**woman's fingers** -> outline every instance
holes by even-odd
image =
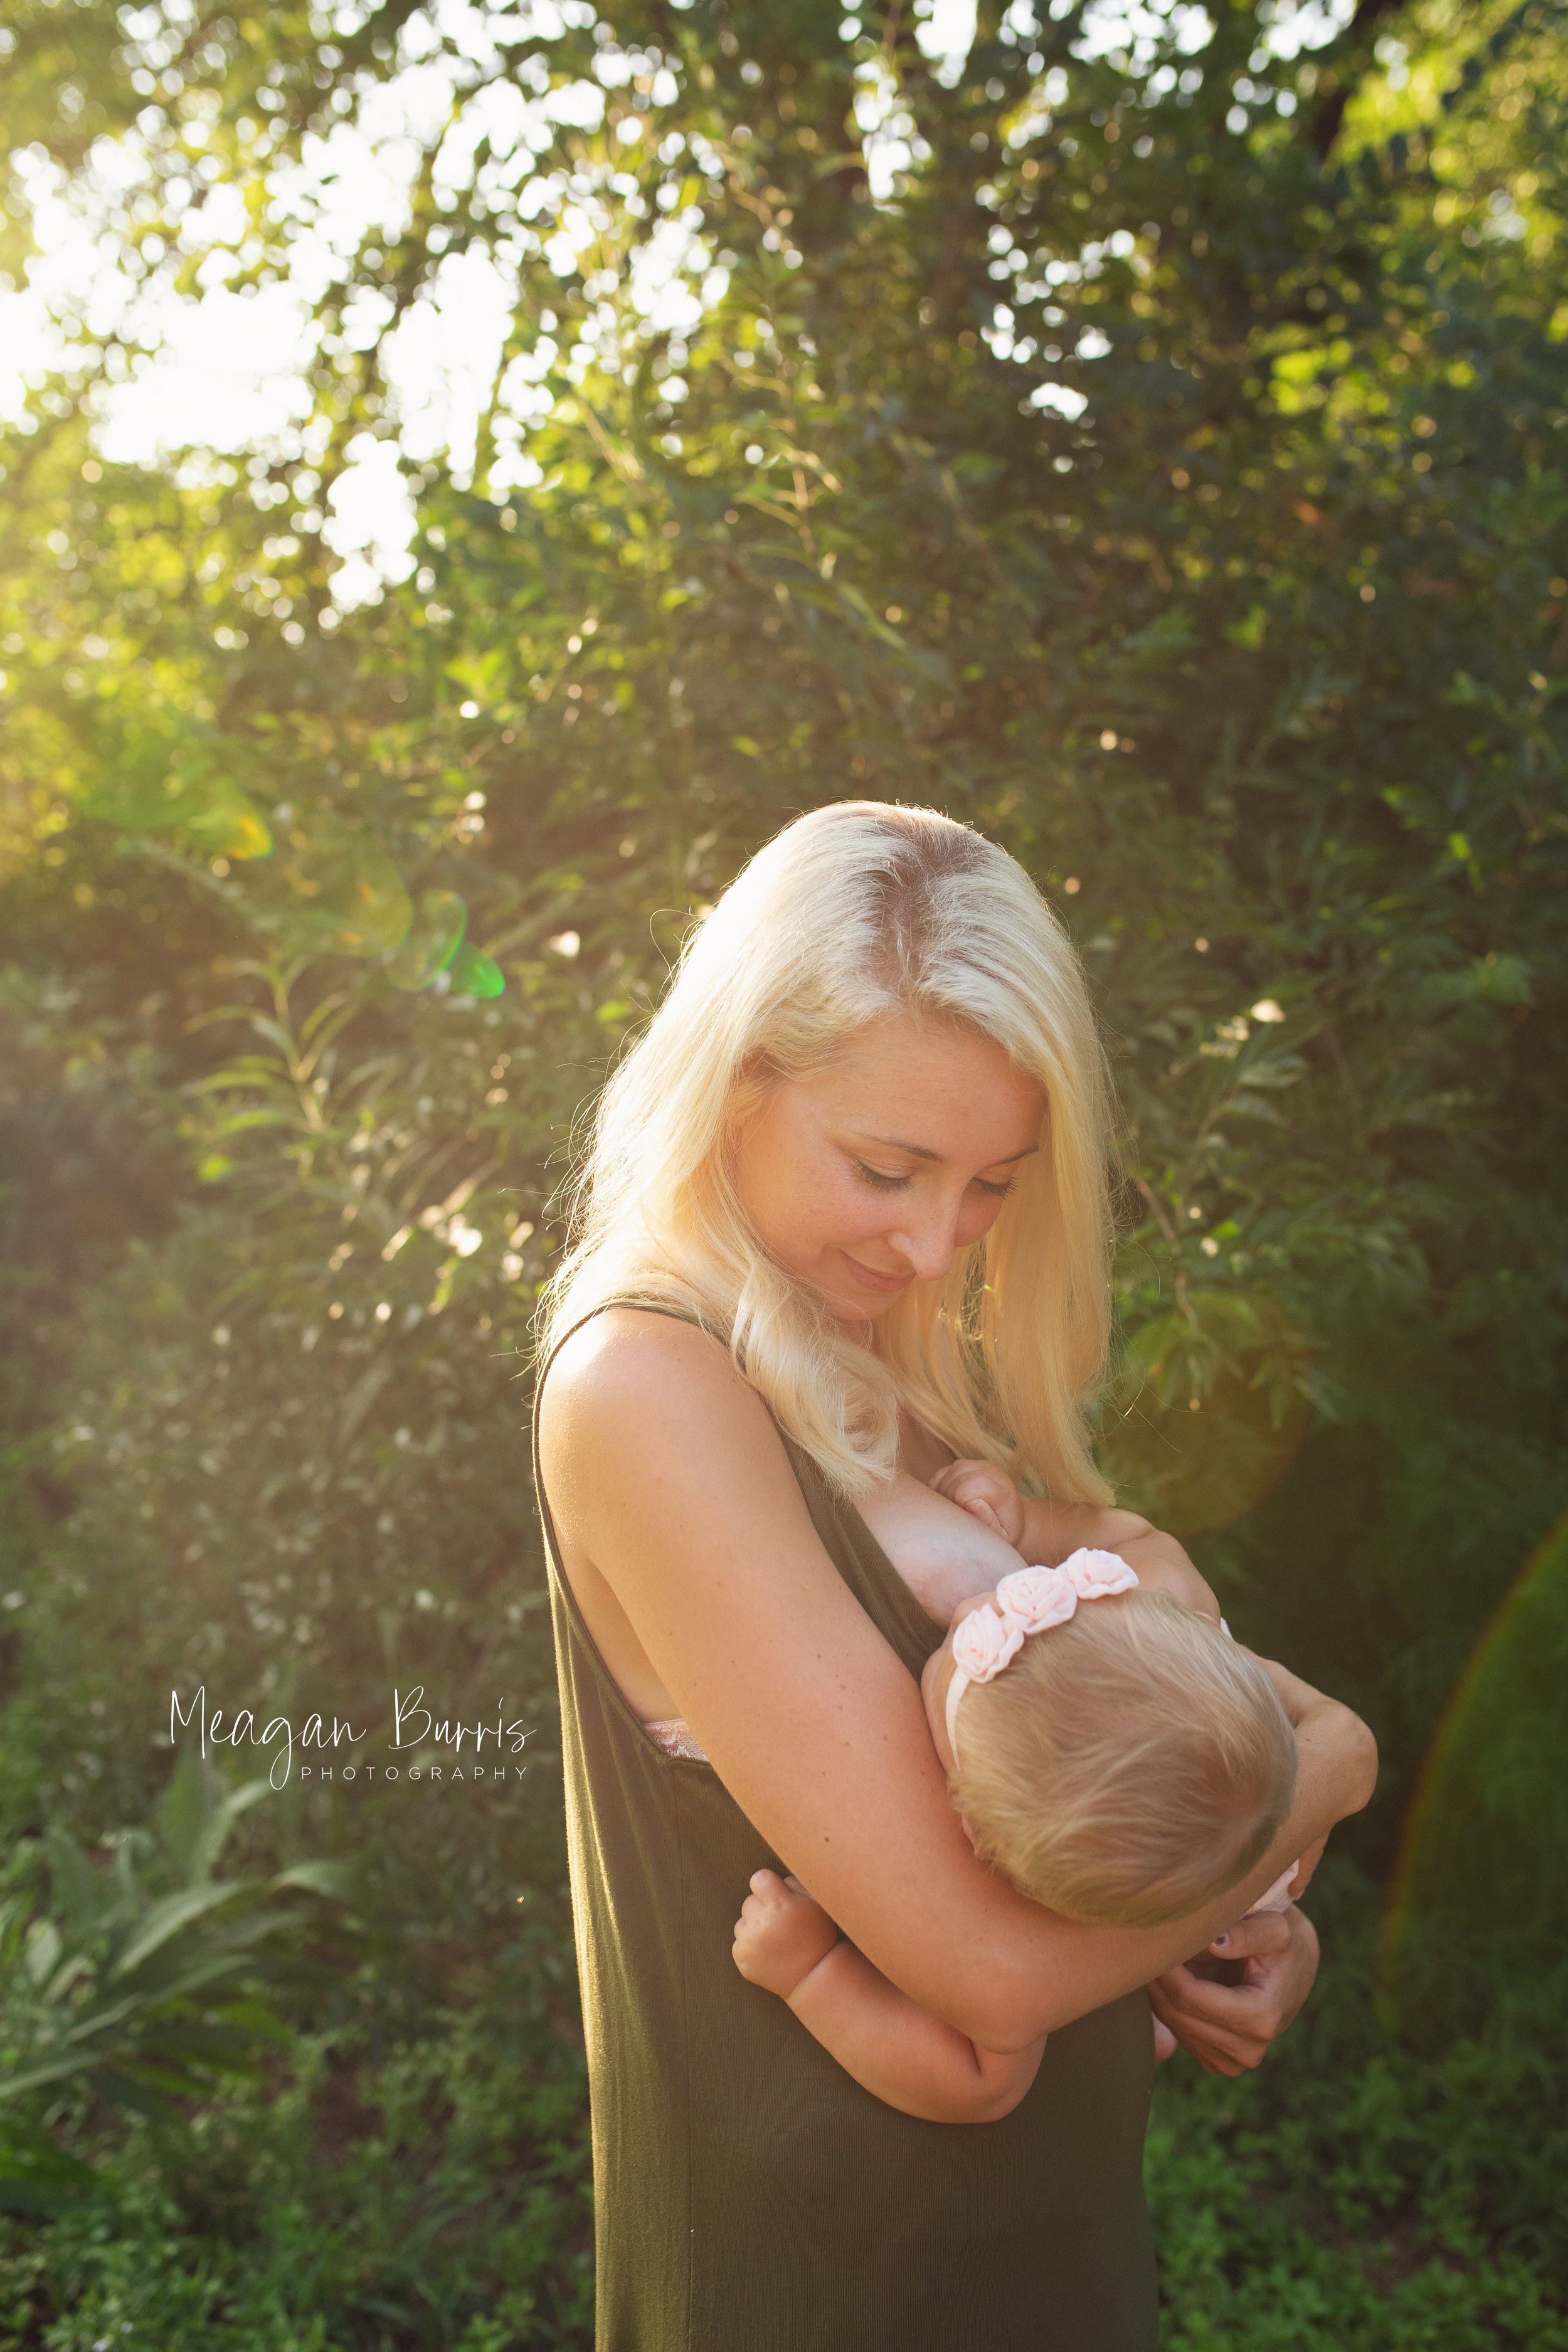
[[[1238,2022],[1218,2005],[1189,1997],[1189,1986],[1195,1989],[1203,1980],[1193,1979],[1184,1984],[1188,1972],[1177,1969],[1149,1989],[1156,2021],[1156,2034],[1161,2026],[1207,2072],[1234,2076],[1260,2063],[1271,2039],[1265,2021],[1245,2018]],[[1206,1991],[1223,1991],[1232,1997],[1247,1989],[1204,1987]]]
[[[1289,1947],[1290,1932],[1286,1913],[1261,1912],[1247,1914],[1217,1937],[1207,1948],[1210,1952],[1227,1960],[1240,1961],[1283,1952]]]
[[[1168,1972],[1148,1988],[1155,2014],[1206,2071],[1234,2075],[1258,2064],[1271,2044],[1293,2020],[1309,1993],[1319,1964],[1316,1932],[1302,1914],[1294,1909],[1279,1916],[1286,1927],[1285,1943],[1247,1957],[1245,1980],[1239,1985],[1219,1984],[1195,1975],[1185,1966]]]

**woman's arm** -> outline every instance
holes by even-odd
[[[917,2005],[871,1966],[798,1882],[764,1870],[755,1873],[735,1933],[735,1963],[746,1979],[784,1999],[803,2024],[854,2079],[882,2102],[921,2120],[955,2124],[994,2121],[1013,2111],[1033,2084],[1047,2037],[1013,2054],[991,2053]]]
[[[1299,2011],[1316,1977],[1319,1940],[1310,1920],[1292,1904],[1284,1914],[1244,1916],[1208,1946],[1209,1953],[1236,1966],[1232,1980],[1217,1982],[1190,1965],[1166,1971],[1148,1988],[1155,2015],[1206,2071],[1233,2076],[1255,2065]],[[1350,1712],[1274,1662],[1260,1658],[1296,1732],[1300,1756],[1324,1741],[1360,1739],[1364,1757],[1361,1803],[1367,1802],[1376,1783],[1377,1758],[1372,1737]],[[1306,1889],[1326,1844],[1326,1833],[1305,1846],[1299,1859],[1292,1890],[1298,1898]]]
[[[990,2052],[1015,2051],[1177,1965],[1224,1928],[1314,1839],[1363,1801],[1363,1746],[1330,1727],[1303,1757],[1296,1807],[1283,1834],[1246,1883],[1184,1924],[1137,1932],[1069,1923],[1026,1901],[974,1860],[953,1813],[913,1681],[849,1592],[823,1549],[770,1415],[715,1340],[669,1319],[617,1308],[594,1318],[559,1352],[539,1403],[542,1472],[574,1591],[621,1686],[668,1691],[746,1815],[879,1970],[915,2001]]]

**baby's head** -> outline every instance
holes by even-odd
[[[1264,1856],[1290,1811],[1297,1769],[1296,1737],[1260,1664],[1217,1628],[1160,1591],[1138,1589],[1134,1574],[1110,1554],[1079,1553],[1060,1570],[1023,1570],[956,1613],[948,1639],[926,1665],[921,1686],[933,1737],[976,1853],[1031,1897],[1073,1918],[1142,1927],[1183,1918],[1243,1878]]]

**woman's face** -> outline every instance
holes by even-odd
[[[833,1316],[848,1328],[864,1331],[912,1281],[942,1278],[955,1254],[978,1241],[993,1224],[1022,1161],[1040,1146],[1045,1101],[1039,1082],[1020,1071],[994,1042],[966,1027],[900,1013],[860,1030],[832,1066],[805,1079],[781,1081],[740,1124],[734,1140],[734,1178],[741,1199],[763,1245],[787,1271],[822,1293]]]

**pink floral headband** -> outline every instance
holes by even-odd
[[[1137,1575],[1119,1555],[1080,1548],[1058,1568],[1025,1567],[1005,1577],[995,1588],[994,1607],[977,1608],[961,1622],[951,1639],[954,1666],[946,1698],[944,1719],[955,1765],[957,1760],[956,1716],[960,1699],[971,1684],[989,1683],[1013,1660],[1028,1636],[1068,1622],[1080,1601],[1115,1595],[1138,1586]]]

